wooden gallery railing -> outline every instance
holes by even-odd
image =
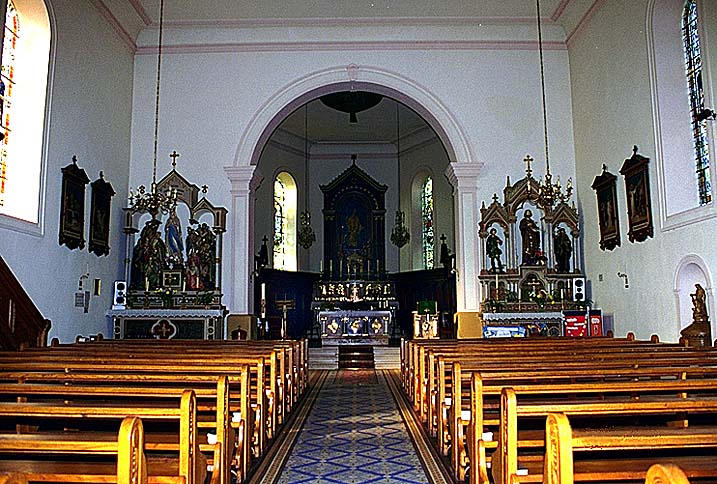
[[[4,260],[0,256],[0,350],[17,350],[23,347],[37,347],[46,345],[48,332],[50,327],[50,321],[44,318],[23,288]]]

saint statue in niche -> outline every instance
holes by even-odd
[[[500,247],[504,242],[497,235],[497,231],[495,228],[491,228],[488,236],[486,239],[486,251],[491,263],[491,272],[502,272],[504,271],[501,259],[502,251]]]
[[[215,277],[216,237],[206,223],[202,223],[199,227],[195,228],[189,227],[186,244],[187,250],[187,258],[186,277],[188,290],[211,290],[215,288]]]
[[[131,281],[131,288],[139,290],[150,290],[162,287],[161,275],[165,268],[166,254],[166,247],[157,228],[160,224],[159,220],[153,219],[147,222],[141,232],[140,237],[133,251]]]
[[[694,321],[703,321],[707,320],[706,297],[706,292],[700,284],[695,284],[695,293],[691,294],[693,305],[693,317]]]
[[[535,265],[540,264],[543,258],[540,246],[540,230],[535,222],[532,218],[532,211],[529,209],[524,212],[524,216],[519,225],[522,239],[522,265]]]
[[[559,227],[554,236],[554,250],[556,261],[556,271],[560,273],[570,273],[570,261],[573,251],[572,242],[566,231],[563,227]]]
[[[174,268],[182,266],[184,260],[183,256],[184,244],[183,246],[181,223],[176,213],[176,207],[171,209],[171,211],[164,227],[165,235],[165,242],[168,249],[168,260]]]

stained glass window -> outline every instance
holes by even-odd
[[[421,209],[423,265],[425,269],[433,269],[434,265],[434,227],[433,192],[432,179],[429,175],[425,180],[422,186],[421,195]]]
[[[280,172],[274,182],[274,226],[273,249],[273,265],[275,269],[297,271],[296,236],[297,188],[293,178],[288,172]]]
[[[15,80],[16,49],[20,31],[20,23],[17,11],[12,0],[8,0],[6,13],[2,52],[2,66],[0,72],[0,96],[2,101],[0,105],[0,132],[3,138],[0,144],[0,207],[4,207],[6,203],[6,197],[7,185],[12,181],[8,179],[8,147],[12,138],[11,133],[13,126],[12,102]]]
[[[698,10],[696,0],[687,0],[684,9],[682,26],[687,79],[692,120],[693,143],[696,161],[696,170],[700,205],[711,203],[711,185],[708,136],[706,121],[698,119],[704,108],[703,69],[698,22]]]

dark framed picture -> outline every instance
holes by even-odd
[[[103,172],[100,172],[99,178],[92,183],[90,217],[89,243],[88,247],[89,251],[94,253],[98,256],[108,255],[110,251],[109,240],[110,231],[111,205],[111,200],[115,193],[110,183],[104,180]]]
[[[77,156],[73,156],[71,164],[61,169],[62,173],[62,185],[59,232],[59,245],[66,245],[69,249],[73,250],[77,248],[83,249],[85,246],[84,231],[85,187],[90,181],[85,171],[77,166]]]
[[[607,171],[607,167],[603,164],[603,173],[595,178],[591,186],[596,191],[597,201],[598,216],[600,235],[600,248],[603,250],[611,250],[621,245],[620,229],[619,224],[619,213],[617,207],[617,201],[616,184],[617,176]]]
[[[633,156],[625,161],[620,171],[625,180],[626,197],[628,208],[628,222],[629,226],[628,239],[632,242],[641,242],[654,235],[653,223],[651,211],[651,198],[649,178],[649,159],[638,154],[638,146],[633,146]]]

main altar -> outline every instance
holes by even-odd
[[[222,302],[222,255],[223,235],[226,230],[226,208],[214,206],[206,197],[208,187],[190,183],[176,169],[177,152],[172,152],[172,170],[163,178],[149,187],[140,186],[137,193],[130,192],[129,205],[124,211],[124,231],[127,236],[125,267],[125,280],[116,283],[125,289],[115,296],[115,303],[107,315],[111,319],[113,337],[120,339],[222,339],[224,335],[224,320],[226,309]]]
[[[319,280],[314,284],[311,308],[314,320],[310,338],[325,345],[354,344],[387,345],[390,339],[397,337],[396,314],[398,307],[395,284],[388,279],[385,267],[385,194],[387,187],[377,182],[357,166],[354,159],[352,165],[329,184],[321,186],[324,197],[324,246]]]
[[[526,177],[513,184],[508,176],[501,198],[495,193],[490,205],[482,204],[479,229],[481,257],[484,262],[479,278],[484,298],[482,303],[483,321],[482,335],[486,337],[507,336],[560,336],[565,334],[565,315],[577,312],[588,312],[584,272],[581,266],[579,215],[572,198],[572,183],[570,179],[564,188],[558,179],[554,182],[548,168],[544,179],[537,180],[532,176],[531,157],[526,156]]]

